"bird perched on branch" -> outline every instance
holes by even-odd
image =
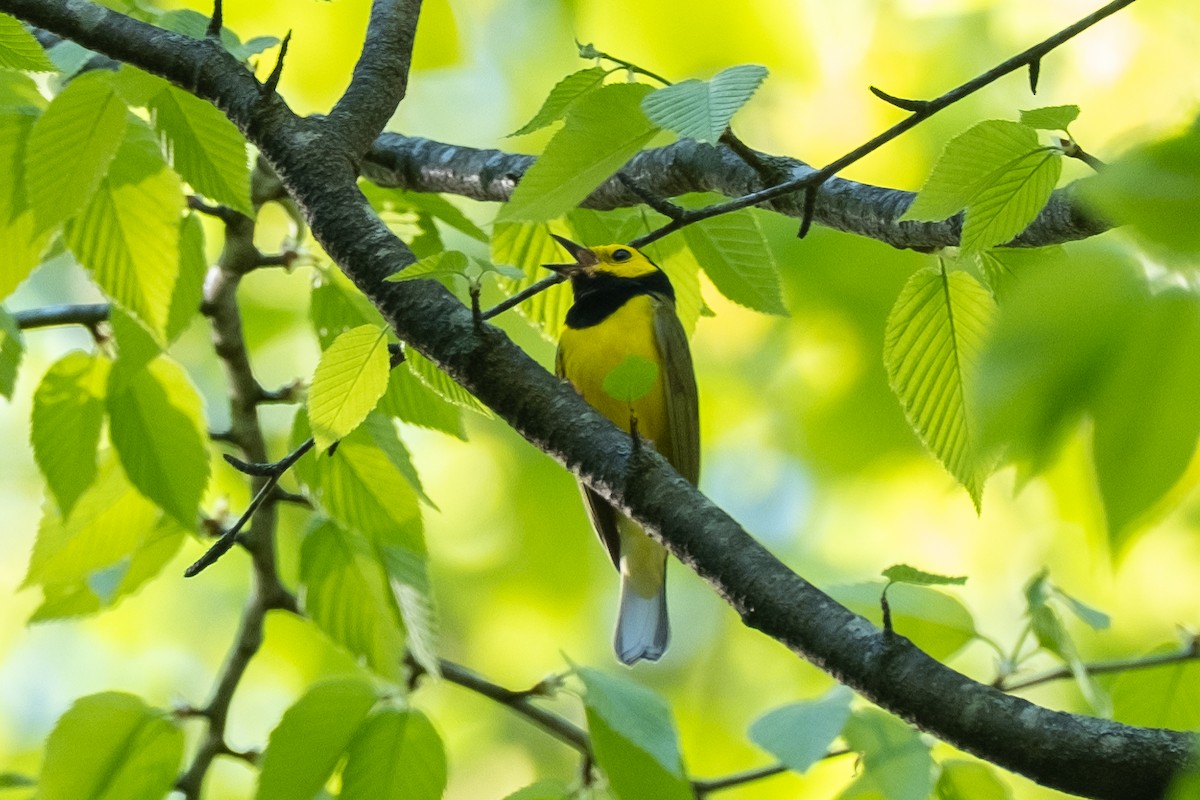
[[[576,261],[546,267],[570,278],[575,301],[567,313],[556,357],[556,373],[570,382],[588,403],[624,430],[649,441],[688,480],[696,484],[699,472],[699,430],[697,388],[686,334],[676,314],[674,291],[665,273],[639,250],[620,243],[589,248],[555,236]],[[621,575],[621,593],[614,645],[618,659],[628,666],[641,659],[659,660],[668,645],[669,631],[665,592],[666,550],[640,527],[581,482],[585,506],[593,526]],[[641,388],[629,393],[614,389],[609,379],[633,361],[652,368],[642,371]]]

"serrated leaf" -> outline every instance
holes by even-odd
[[[25,160],[25,178],[30,204],[34,210],[39,232],[52,229],[88,204],[122,144],[128,110],[113,89],[107,73],[98,71],[84,74],[72,81],[53,100],[34,126],[29,138]]]
[[[676,732],[669,708],[661,696],[638,684],[587,668],[577,668],[576,673],[584,684],[586,691],[584,702],[595,761],[605,771],[613,794],[620,800],[691,800],[694,796],[684,770]]]
[[[846,687],[838,686],[816,700],[794,703],[774,709],[755,720],[749,727],[749,736],[753,742],[777,758],[792,771],[802,773],[826,755],[832,743],[841,732],[850,715],[850,703],[854,694]]]
[[[888,589],[888,599],[894,629],[936,659],[944,661],[976,637],[976,631],[972,615],[959,600],[935,589],[901,584]],[[884,582],[869,582],[857,584],[833,587],[828,591],[831,597],[877,625],[881,625],[882,616],[880,600]]]
[[[425,217],[439,220],[454,229],[481,243],[488,243],[489,236],[464,214],[458,207],[444,196],[437,194],[408,191],[400,189],[383,187],[361,178],[358,185],[373,207],[380,212],[414,212]],[[365,167],[366,172],[370,174],[370,164]]]
[[[850,748],[862,754],[861,773],[849,787],[838,795],[838,800],[849,800],[862,797],[881,797],[890,800],[928,800],[934,786],[935,766],[929,747],[911,727],[886,713],[875,709],[864,709],[853,714],[844,729],[842,734]]]
[[[315,274],[310,306],[310,317],[321,348],[326,349],[342,332],[361,325],[385,326],[385,322],[370,301],[337,268],[319,267]]]
[[[524,272],[525,277],[520,280],[502,283],[509,294],[516,294],[549,275],[542,265],[561,261],[563,257],[562,249],[550,236],[550,228],[542,223],[498,223],[494,226],[491,244],[491,259],[494,263],[513,265]],[[516,307],[516,311],[535,326],[546,339],[556,340],[561,333],[566,312],[574,302],[569,283],[564,282],[538,294]]]
[[[1115,719],[1126,724],[1176,730],[1197,730],[1200,726],[1200,661],[1191,660],[1156,666],[1121,673],[1111,685],[1111,694]],[[1147,654],[1147,658],[1179,652],[1179,646],[1160,647]]]
[[[378,411],[397,418],[406,423],[442,432],[460,439],[466,439],[461,410],[438,396],[413,374],[405,362],[390,371],[388,388],[378,406]]]
[[[386,281],[399,282],[420,278],[467,278],[466,271],[469,262],[466,254],[455,250],[446,250],[420,259],[414,263],[391,275],[387,276]]]
[[[104,358],[73,350],[50,367],[34,393],[30,427],[30,438],[36,463],[63,516],[69,516],[74,504],[97,476],[97,453],[105,410],[104,402],[110,362]]]
[[[436,510],[437,506],[426,494],[416,469],[412,463],[408,450],[400,440],[393,422],[383,413],[372,411],[364,419],[362,424],[371,441],[386,455],[396,471],[402,475],[422,501]]]
[[[579,99],[602,86],[608,72],[601,67],[597,66],[572,73],[564,78],[552,88],[539,110],[532,119],[518,130],[508,135],[510,137],[525,135],[541,129],[563,118],[571,106]]]
[[[605,392],[614,399],[631,404],[649,393],[657,383],[659,371],[657,364],[643,357],[631,354],[624,359],[605,376],[602,385]]]
[[[427,559],[423,554],[401,544],[376,536],[374,543],[375,549],[395,596],[407,634],[408,654],[430,675],[436,676],[440,674],[440,666],[437,654],[437,621],[431,597],[432,591],[427,572]]]
[[[0,396],[11,399],[15,385],[18,369],[24,353],[24,346],[22,334],[18,322],[0,305]]]
[[[418,711],[383,708],[371,715],[360,728],[349,747],[347,763],[342,775],[343,786],[339,800],[437,800],[442,797],[447,781],[446,757],[441,739],[427,718]]]
[[[160,343],[165,341],[173,291],[179,275],[179,224],[184,205],[182,188],[177,177],[166,165],[151,132],[139,123],[132,123],[107,176],[98,185],[90,201],[77,218],[67,226],[66,243],[103,291],[146,325]]]
[[[377,699],[374,689],[365,680],[354,678],[339,678],[316,684],[284,712],[282,719],[272,732],[263,755],[255,800],[289,800],[314,797],[323,787]]]
[[[78,699],[59,719],[47,742],[45,759],[39,779],[37,797],[41,800],[116,800],[163,797],[170,793],[176,779],[183,752],[183,732],[161,711],[148,707],[141,699],[125,693],[106,692]]]
[[[719,291],[732,301],[757,311],[786,316],[787,310],[783,301],[779,265],[767,241],[761,223],[751,210],[744,210],[701,221],[684,229],[684,238],[698,261]]]
[[[1056,148],[1047,147],[1032,151],[1002,171],[993,174],[989,183],[974,196],[968,205],[961,236],[961,248],[964,253],[974,252],[1009,241],[1023,231],[1037,217],[1048,201],[1061,174],[1062,166],[1062,152]]]
[[[1080,109],[1078,105],[1062,105],[1020,111],[1020,123],[1033,128],[1043,130],[1060,130],[1065,132],[1069,124],[1079,117]]]
[[[55,66],[46,55],[45,51],[35,38],[20,21],[6,14],[0,14],[0,68],[36,72],[48,72],[55,71]]]
[[[950,140],[915,199],[899,220],[938,221],[948,218],[965,208],[982,190],[993,182],[993,176],[1005,170],[1038,148],[1037,134],[1031,127],[1004,120],[986,120]]]
[[[936,800],[1012,800],[1012,792],[1008,785],[999,777],[994,769],[988,765],[980,762],[953,759],[941,762],[941,771],[936,787]]]
[[[397,683],[403,681],[406,631],[380,562],[367,539],[359,531],[339,526],[330,519],[316,522],[306,536],[301,551],[300,568],[305,612],[332,640],[363,661],[367,667],[382,677]]]
[[[967,579],[965,576],[952,577],[926,572],[904,564],[890,566],[881,573],[889,582],[923,586],[950,585],[964,585]]]
[[[201,400],[183,369],[168,357],[159,357],[132,375],[116,368],[109,375],[107,404],[112,443],[131,482],[186,529],[195,528],[197,510],[209,477],[207,434]]]
[[[576,206],[647,144],[660,131],[645,116],[640,107],[641,100],[651,89],[644,84],[610,84],[591,92],[571,107],[564,126],[548,143],[542,155],[524,174],[510,199],[497,216],[497,222],[544,221],[560,216]]]
[[[141,369],[162,353],[162,347],[155,339],[146,326],[118,306],[111,308],[109,322],[113,332],[113,337],[116,342],[118,354],[117,363],[124,374],[131,374]]]
[[[649,119],[660,127],[671,130],[683,137],[706,143],[716,144],[734,116],[751,97],[768,75],[767,68],[757,65],[738,65],[723,70],[707,81],[692,79],[657,89],[642,100],[642,108]]]
[[[29,205],[25,179],[28,141],[38,118],[35,109],[25,108],[0,110],[0,173],[7,177],[0,182],[0,241],[4,241],[4,268],[0,270],[0,300],[4,299],[18,287],[41,261],[41,256],[51,238],[51,231],[38,229],[33,209]],[[45,169],[47,165],[39,165],[39,169]],[[8,73],[0,72],[0,77]]]
[[[211,104],[167,83],[149,102],[154,127],[164,141],[172,166],[197,192],[249,217],[254,214],[250,196],[250,176],[245,139],[229,119]]]
[[[385,329],[370,325],[363,325],[341,333],[323,353],[314,373],[307,400],[307,411],[318,450],[322,452],[355,429],[375,406],[387,389],[389,360]]]
[[[174,288],[166,326],[166,339],[169,344],[179,337],[198,314],[203,297],[203,283],[208,269],[203,228],[199,218],[196,214],[188,214],[180,222],[179,247],[179,275]]]
[[[490,418],[492,413],[472,395],[433,363],[413,349],[407,348],[405,352],[406,360],[412,372],[428,387],[443,399],[457,406],[474,411]]]
[[[901,403],[909,421],[924,444],[969,493],[978,511],[984,482],[992,467],[979,444],[974,409],[967,404],[977,371],[980,347],[995,314],[995,304],[990,294],[968,272],[947,273],[944,267],[920,270],[908,280],[886,322],[884,360],[890,384]]]

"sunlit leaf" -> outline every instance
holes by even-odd
[[[541,265],[549,263],[561,263],[567,257],[559,244],[551,238],[549,227],[542,223],[498,223],[494,227],[491,243],[491,258],[494,263],[512,265],[524,271],[525,277],[519,281],[504,282],[508,294],[516,294],[551,274]],[[538,294],[516,307],[516,312],[528,320],[548,339],[557,340],[562,330],[566,313],[574,301],[569,283],[562,283]]]
[[[0,109],[0,173],[6,177],[0,181],[0,241],[4,241],[4,268],[0,270],[0,300],[4,299],[20,285],[40,262],[42,254],[50,240],[52,231],[37,226],[34,209],[30,208],[25,178],[28,140],[38,118],[35,110],[28,108]],[[0,77],[9,73],[0,70]],[[39,169],[44,169],[47,165],[39,165]]]
[[[64,516],[68,516],[76,501],[95,479],[97,472],[97,453],[104,416],[107,380],[110,362],[105,358],[73,350],[50,367],[35,391],[30,426],[30,438],[37,465]]]
[[[397,418],[406,423],[440,431],[460,439],[465,439],[461,410],[436,394],[414,375],[405,362],[390,371],[388,387],[378,406],[378,411]]]
[[[766,313],[786,315],[787,311],[783,301],[779,265],[767,242],[764,230],[756,214],[749,209],[708,219],[686,227],[683,232],[685,240],[703,269],[721,293],[738,304]]]
[[[24,26],[20,21],[6,14],[0,14],[0,68],[36,72],[50,72],[55,70],[55,66],[46,55],[45,51],[34,36]]]
[[[342,776],[343,786],[339,800],[437,800],[442,797],[447,781],[446,757],[441,739],[427,718],[420,711],[384,708],[375,712],[364,722],[349,746],[347,763]]]
[[[671,130],[684,137],[715,145],[738,110],[742,108],[769,74],[766,68],[758,65],[737,65],[723,70],[707,81],[692,79],[657,89],[642,100],[642,107],[649,119],[660,127]]]
[[[564,78],[552,88],[539,110],[530,121],[509,136],[520,136],[539,130],[563,118],[572,104],[587,94],[601,87],[608,72],[604,69],[598,66],[575,72]]]
[[[21,331],[17,321],[0,305],[0,396],[11,399],[15,385],[18,369],[24,353],[24,344]]]
[[[611,397],[631,404],[649,393],[656,385],[659,373],[658,366],[652,361],[640,356],[630,354],[606,375],[603,381],[603,389]]]
[[[648,121],[640,107],[640,101],[651,89],[645,84],[607,84],[586,95],[571,107],[564,126],[548,143],[541,156],[524,174],[509,201],[500,211],[496,221],[544,221],[560,216],[576,206],[647,144],[660,129]]]
[[[653,797],[662,800],[690,800],[694,796],[684,770],[676,732],[669,707],[661,697],[645,687],[626,679],[618,678],[587,668],[575,670],[587,689],[584,701],[595,759],[608,777],[611,790],[619,800],[648,800]]]
[[[1126,724],[1176,730],[1197,730],[1200,726],[1200,660],[1180,660],[1175,662],[1120,673],[1110,686],[1114,718]],[[1146,655],[1147,659],[1179,652],[1179,645],[1173,645],[1155,649]]]
[[[964,576],[945,576],[920,570],[904,564],[890,566],[882,572],[883,577],[887,578],[889,582],[923,586],[950,585],[964,585],[968,579]]]
[[[45,759],[38,781],[38,800],[116,800],[120,798],[159,798],[169,794],[175,782],[183,753],[183,733],[164,712],[148,707],[141,699],[125,693],[106,692],[81,698],[59,719],[47,742]]]
[[[945,660],[973,639],[976,633],[973,617],[963,604],[952,596],[931,588],[901,584],[892,586],[888,591],[888,601],[894,630],[913,641],[917,646],[938,660]],[[880,582],[858,584],[832,587],[828,593],[839,602],[878,625],[882,624],[881,595],[885,584]]]
[[[1049,578],[1049,569],[1043,569],[1026,584],[1025,591],[1030,628],[1040,647],[1060,658],[1071,671],[1081,692],[1097,713],[1106,717],[1110,712],[1111,702],[1086,668],[1074,642],[1062,621],[1060,614],[1049,602],[1051,598],[1056,596],[1055,588]]]
[[[862,754],[861,772],[851,785],[836,797],[840,800],[850,800],[861,797],[877,797],[889,800],[927,800],[934,788],[935,766],[929,747],[914,729],[892,716],[876,709],[865,709],[854,713],[846,724],[842,734],[850,748]]]
[[[203,228],[199,218],[196,214],[190,214],[181,219],[179,245],[180,253],[178,278],[174,288],[165,332],[168,344],[178,338],[199,313],[203,294],[203,283],[208,269]]]
[[[794,703],[770,711],[753,722],[749,729],[749,736],[757,745],[776,757],[791,770],[802,773],[827,754],[832,743],[840,734],[850,715],[850,703],[854,693],[839,685],[816,700]]]
[[[413,464],[408,450],[400,439],[393,421],[383,413],[371,412],[364,419],[362,425],[371,442],[385,454],[395,470],[407,481],[423,502],[436,509],[436,505],[426,494],[416,468]]]
[[[383,319],[368,299],[336,268],[329,266],[320,268],[315,272],[310,307],[310,318],[323,351],[344,331],[363,325],[373,325],[379,328],[386,326]]]
[[[944,266],[917,271],[903,289],[888,319],[884,349],[884,361],[890,383],[915,431],[925,445],[967,490],[978,510],[991,464],[980,448],[974,410],[969,403],[981,346],[995,312],[995,304],[989,293],[968,273],[960,271],[947,273]]]
[[[451,279],[465,279],[468,262],[467,254],[454,250],[439,252],[423,258],[399,271],[388,276],[387,281],[400,282],[420,278],[432,278],[437,279],[449,285]]]
[[[385,329],[370,325],[363,325],[341,333],[323,353],[314,373],[307,400],[307,411],[318,450],[323,451],[355,429],[375,406],[388,387],[388,353]]]
[[[936,800],[1012,800],[1012,791],[991,766],[980,762],[952,759],[941,762],[941,770],[936,787]]]
[[[289,800],[313,797],[322,789],[376,700],[376,692],[367,681],[356,678],[338,678],[315,685],[285,711],[282,718],[271,734],[263,755],[255,800]]]
[[[540,781],[534,784],[522,788],[504,798],[504,800],[572,800],[576,795],[564,784],[554,781]]]
[[[1066,131],[1069,124],[1079,117],[1080,109],[1078,105],[1062,105],[1020,111],[1020,123],[1033,128],[1043,130],[1057,130]]]
[[[968,205],[961,236],[961,247],[964,253],[974,252],[1009,241],[1023,231],[1037,216],[1046,205],[1061,174],[1062,166],[1062,152],[1056,148],[1045,147],[1036,149],[991,176],[988,184],[973,197]]]
[[[457,406],[477,412],[487,417],[491,417],[491,412],[471,394],[425,357],[413,349],[409,348],[405,350],[406,360],[412,372],[428,387],[443,399]]]

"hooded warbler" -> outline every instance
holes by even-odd
[[[639,250],[621,243],[587,248],[555,235],[576,262],[546,266],[570,278],[575,302],[567,313],[556,357],[556,375],[566,379],[588,403],[628,433],[635,417],[638,435],[647,439],[688,480],[696,484],[699,473],[699,430],[697,388],[686,334],[676,314],[674,290],[665,273]],[[666,550],[623,514],[581,483],[585,507],[595,530],[621,576],[620,602],[614,642],[617,659],[629,666],[640,659],[659,660],[668,645],[669,631],[665,592]],[[604,389],[605,378],[631,354],[644,358],[658,366],[655,383],[649,392],[631,403],[611,397]]]

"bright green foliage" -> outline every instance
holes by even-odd
[[[1120,674],[1109,684],[1114,718],[1126,724],[1182,730],[1196,730],[1200,728],[1200,662],[1193,660],[1132,671]],[[1156,649],[1148,657],[1178,652],[1180,647],[1176,645]]]
[[[177,551],[182,541],[182,531],[131,485],[111,454],[107,453],[95,479],[74,504],[70,517],[64,517],[50,502],[46,504],[23,587],[41,586],[44,602],[33,614],[31,622],[88,614],[111,606],[156,575]]]
[[[966,209],[961,241],[963,251],[975,252],[1007,241],[1021,232],[1045,205],[1061,172],[1061,150],[1039,146],[1036,132],[1032,127],[1004,120],[989,120],[975,125],[949,142],[922,189],[901,220],[938,221]]]
[[[983,484],[992,467],[979,445],[975,411],[970,402],[981,346],[996,310],[990,294],[970,274],[961,271],[947,273],[945,265],[916,272],[903,289],[888,319],[883,358],[891,387],[900,400],[909,421],[925,445],[968,492],[978,510],[981,503]]]
[[[272,732],[262,758],[256,800],[289,800],[314,797],[323,787],[343,756],[353,737],[377,699],[376,693],[369,683],[359,678],[341,678],[320,683],[312,687],[285,712],[280,722]]]
[[[1195,267],[1200,250],[1200,227],[1194,224],[1200,213],[1200,120],[1178,136],[1136,147],[1106,167],[1100,174],[1088,179],[1084,196],[1102,214],[1130,227],[1141,243],[1153,249],[1156,255],[1187,268]]]
[[[367,538],[356,531],[340,527],[331,520],[317,522],[306,535],[301,553],[301,582],[304,590],[305,612],[333,641],[364,661],[371,670],[390,681],[401,683],[404,677],[405,628],[382,568]]]
[[[159,27],[197,39],[205,39],[210,17],[189,9],[177,9],[157,15],[156,23]],[[274,37],[254,37],[243,44],[237,34],[226,26],[221,28],[220,39],[223,46],[240,61],[244,61],[252,56],[278,44],[279,40]]]
[[[550,236],[550,227],[541,223],[497,223],[494,228],[491,244],[491,258],[494,263],[513,265],[526,273],[523,279],[503,282],[505,290],[512,295],[550,275],[541,265],[549,263],[562,263],[566,258],[564,251]],[[561,333],[565,314],[574,301],[569,284],[563,283],[540,293],[518,306],[517,311],[534,325],[547,339],[556,340]],[[566,234],[570,232],[555,228],[555,233]]]
[[[941,762],[941,770],[936,787],[936,800],[1012,800],[1012,792],[1006,783],[999,777],[994,769],[985,763],[955,759]]]
[[[541,781],[518,790],[508,796],[503,800],[571,800],[575,796],[567,786],[555,781]]]
[[[405,352],[406,360],[412,372],[429,388],[444,400],[462,408],[473,410],[489,418],[492,414],[477,399],[434,364],[415,350],[408,348]]]
[[[20,328],[16,320],[0,305],[0,396],[11,399],[17,375],[18,368],[24,352],[24,344]]]
[[[111,439],[130,482],[188,530],[194,528],[199,503],[208,481],[209,463],[206,428],[200,398],[183,369],[168,357],[159,357],[140,370],[130,374],[118,363],[109,376],[107,399]]]
[[[385,330],[371,325],[363,325],[341,333],[323,353],[314,373],[307,399],[307,412],[318,450],[322,452],[355,429],[375,406],[386,390],[388,382],[388,354]]]
[[[864,709],[853,714],[842,732],[849,748],[862,754],[861,772],[851,785],[838,796],[838,800],[851,800],[855,798],[885,798],[889,800],[927,800],[934,787],[935,766],[928,745],[922,741],[918,732],[905,723],[886,713],[876,709]]]
[[[111,309],[109,321],[118,350],[118,362],[122,371],[127,374],[132,374],[141,369],[162,353],[162,348],[143,324],[118,306]]]
[[[0,174],[7,176],[0,183],[0,240],[5,243],[5,267],[0,272],[0,301],[6,297],[21,284],[40,261],[40,257],[50,238],[50,231],[37,227],[34,211],[29,206],[25,178],[27,145],[37,117],[32,108],[0,109]]]
[[[467,279],[468,256],[460,251],[450,250],[438,252],[424,258],[387,277],[389,281],[398,282],[421,278],[438,280],[452,289],[454,279]]]
[[[793,703],[773,710],[756,719],[750,726],[749,735],[756,744],[777,758],[791,770],[802,773],[827,754],[832,743],[841,732],[850,716],[850,702],[854,693],[842,686],[837,686],[816,700]]]
[[[343,786],[339,800],[437,800],[442,797],[447,781],[446,757],[441,740],[429,720],[419,711],[381,708],[368,717],[357,732],[348,749],[348,758],[342,777]]]
[[[1048,570],[1044,569],[1029,581],[1025,588],[1031,630],[1039,646],[1060,658],[1070,669],[1084,697],[1100,715],[1110,714],[1110,702],[1086,668],[1075,644],[1064,626],[1061,616],[1049,601],[1068,597],[1050,583]],[[1097,621],[1094,612],[1080,617],[1086,622]],[[1088,608],[1077,602],[1069,605],[1073,610],[1077,607]],[[1107,627],[1107,616],[1102,620]]]
[[[0,68],[39,72],[49,72],[55,70],[54,64],[50,61],[42,47],[31,33],[16,19],[6,14],[0,14]]]
[[[12,772],[0,772],[0,789],[29,788],[36,786],[36,780],[27,776]]]
[[[651,88],[643,84],[610,84],[589,93],[571,107],[564,126],[548,143],[542,155],[525,173],[510,199],[497,216],[497,221],[543,221],[555,218],[571,210],[645,146],[660,130],[645,117],[639,104]]]
[[[975,621],[969,611],[955,598],[931,588],[901,584],[888,589],[888,600],[894,629],[935,658],[944,661],[976,637]],[[832,587],[828,592],[834,599],[878,625],[883,624],[880,600],[885,583],[872,582],[843,586]]]
[[[146,706],[141,699],[125,693],[107,692],[81,698],[59,719],[47,743],[45,760],[39,777],[37,797],[41,800],[128,800],[132,798],[161,798],[169,793],[175,781],[183,752],[183,733],[163,712]]]
[[[712,316],[713,312],[707,307],[701,295],[699,275],[701,267],[694,254],[686,242],[678,237],[670,237],[640,248],[667,274],[675,293],[675,304],[676,312],[685,331],[690,336],[694,331],[699,317],[703,315]]]
[[[1077,105],[1062,105],[1026,110],[1022,110],[1020,114],[1020,123],[1026,126],[1040,130],[1061,131],[1067,131],[1069,124],[1079,117],[1080,109]]]
[[[327,348],[342,332],[361,325],[373,325],[378,328],[386,326],[382,317],[366,297],[335,267],[327,266],[317,270],[311,295],[310,316],[315,333],[323,350]]]
[[[684,770],[676,733],[670,710],[662,698],[648,689],[628,679],[615,677],[587,668],[579,668],[575,671],[587,688],[584,700],[595,759],[608,777],[611,790],[619,800],[691,800],[693,794]]]
[[[425,242],[415,241],[409,243],[417,257],[423,257],[443,249],[435,227],[430,231],[433,220],[437,220],[479,242],[487,244],[488,236],[455,205],[440,194],[428,194],[381,187],[366,180],[360,180],[359,185],[370,203],[387,220],[389,215],[400,217],[416,217],[419,221],[417,228],[431,245],[436,238],[440,244],[429,253],[421,252]]]
[[[148,105],[155,129],[165,141],[173,168],[201,194],[236,211],[249,215],[253,213],[250,195],[250,177],[245,139],[224,114],[208,103],[163,81],[161,90],[150,99]]]
[[[783,300],[778,263],[766,240],[764,230],[755,212],[746,209],[699,222],[684,229],[684,238],[696,259],[721,293],[738,304],[764,313],[787,315]]]
[[[174,289],[165,332],[167,343],[172,342],[180,336],[199,312],[203,291],[203,282],[208,270],[203,229],[199,217],[195,214],[188,214],[180,222],[179,245],[180,250],[179,275]]]
[[[534,132],[546,127],[563,118],[569,110],[579,99],[601,87],[609,71],[597,66],[578,71],[564,78],[552,88],[539,110],[531,120],[509,136],[519,136]]]
[[[443,400],[414,375],[405,362],[390,371],[388,388],[378,405],[379,411],[407,423],[443,432],[460,439],[465,439],[462,414],[459,408]]]
[[[1200,766],[1194,762],[1174,779],[1165,800],[1191,800],[1200,795]]]
[[[680,136],[715,145],[735,115],[747,102],[767,76],[767,68],[757,65],[738,65],[723,70],[707,81],[692,79],[658,89],[642,99],[642,108],[651,121],[662,128],[674,131]]]
[[[436,510],[436,504],[426,495],[415,467],[411,461],[410,454],[398,436],[394,422],[384,414],[372,412],[365,417],[362,424],[372,443],[387,456],[392,466],[408,483],[422,501]]]
[[[0,71],[0,105],[6,113],[17,110],[35,112],[42,111],[48,106],[48,102],[38,89],[37,83],[27,74],[10,70]]]
[[[108,73],[97,71],[83,75],[69,83],[54,99],[35,125],[29,139],[25,160],[25,178],[30,204],[34,210],[39,231],[51,229],[72,216],[89,202],[121,146],[128,110],[113,89]]]
[[[899,583],[922,586],[951,585],[964,585],[967,579],[964,575],[953,577],[940,575],[919,570],[910,566],[901,564],[889,567],[882,572],[883,576],[891,583]]]
[[[36,462],[63,516],[69,516],[74,504],[95,479],[97,472],[97,453],[104,416],[106,387],[110,363],[106,358],[74,351],[61,358],[46,373],[34,394],[30,437]]]
[[[604,378],[603,389],[611,397],[631,404],[649,393],[654,387],[658,378],[658,366],[648,359],[635,355],[629,355]]]
[[[179,273],[180,216],[185,205],[179,178],[167,166],[151,131],[139,122],[131,122],[124,140],[107,176],[99,182],[89,203],[67,227],[66,240],[72,251],[107,295],[143,322],[159,342],[165,341],[172,296]]]

